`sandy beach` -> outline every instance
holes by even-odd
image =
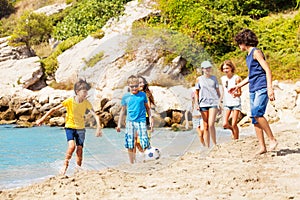
[[[0,199],[32,199],[58,199],[62,200],[77,199],[151,199],[249,199],[270,199],[274,200],[289,199],[300,199],[300,131],[297,123],[290,124],[284,123],[270,124],[279,144],[276,150],[256,157],[255,153],[258,149],[258,143],[255,135],[245,138],[216,146],[206,152],[189,152],[175,160],[167,160],[161,159],[144,163],[139,163],[132,165],[124,165],[116,168],[97,171],[84,171],[78,172],[71,176],[56,176],[42,182],[27,187],[0,191]],[[253,129],[253,126],[240,129]],[[268,138],[266,142],[268,145]]]

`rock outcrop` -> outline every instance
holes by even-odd
[[[151,43],[142,43],[137,45],[130,40],[133,36],[132,29],[133,22],[144,18],[151,14],[159,12],[150,8],[147,1],[140,2],[136,0],[127,4],[124,16],[119,19],[111,19],[103,29],[105,36],[101,39],[96,39],[90,36],[62,54],[58,57],[59,67],[54,77],[58,83],[70,82],[74,83],[79,78],[84,78],[94,86],[89,92],[89,99],[100,118],[103,127],[115,127],[121,107],[120,103],[122,96],[127,90],[126,81],[130,75],[142,75],[147,79],[154,96],[156,105],[153,111],[156,126],[170,126],[182,123],[182,115],[190,102],[191,91],[184,78],[187,73],[186,65],[187,61],[179,52],[177,57],[170,61],[164,56],[162,51],[170,49],[158,49],[156,44],[164,44],[163,40],[159,38]],[[7,38],[2,38],[0,42],[0,72],[2,76],[0,82],[1,93],[0,98],[0,117],[1,123],[18,123],[21,127],[33,125],[35,121],[53,107],[59,104],[65,99],[73,95],[73,91],[57,90],[46,86],[42,78],[44,74],[38,57],[28,57],[22,50],[7,46]],[[277,100],[268,104],[266,116],[271,123],[280,120],[289,120],[300,121],[300,100],[299,96],[300,88],[300,81],[295,84],[281,83],[274,81],[275,92]],[[247,87],[243,87],[242,108],[246,116],[241,120],[240,125],[246,125],[250,123],[249,112],[249,93]],[[63,126],[65,111],[61,110],[53,115],[46,123],[53,126]],[[103,57],[92,67],[87,67],[87,62],[101,53]],[[86,126],[91,127],[96,125],[91,115],[87,115]],[[134,49],[128,49],[129,43],[136,45]],[[135,40],[143,40],[142,37]]]
[[[46,86],[45,82],[41,78],[44,74],[41,66],[39,61],[39,57],[29,57],[29,53],[26,48],[22,47],[12,47],[8,45],[8,37],[0,39],[0,71],[1,75],[0,83],[0,87],[16,87],[20,86],[24,88],[34,90],[38,90]]]

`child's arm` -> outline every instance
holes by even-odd
[[[264,70],[266,73],[267,84],[268,96],[270,100],[270,101],[274,101],[275,99],[274,91],[272,85],[272,74],[270,68],[268,64],[264,58],[263,53],[259,50],[255,50],[254,53],[254,59],[255,59],[259,62],[261,66]]]
[[[220,89],[218,88],[216,88],[216,91],[219,98],[221,97]]]
[[[97,115],[92,108],[90,111],[94,118],[95,118],[97,125],[97,127],[95,135],[97,137],[101,137],[102,135],[102,131],[99,117]]]
[[[216,88],[216,91],[219,98],[218,109],[218,114],[219,116],[222,112],[222,104],[220,96],[221,97],[220,89],[218,88]]]
[[[242,93],[241,87],[240,89],[239,87],[233,95],[235,97],[240,97]],[[236,85],[240,83],[242,81],[240,77],[237,77],[235,81],[236,83]]]
[[[220,92],[220,103],[223,103],[224,93],[224,86],[222,85]]]
[[[194,99],[195,97],[194,101],[196,101],[194,103],[196,104],[195,107],[197,110],[200,110],[199,105],[199,95],[200,89],[196,89],[195,91],[195,95]],[[198,84],[198,77],[196,80],[196,84]]]
[[[187,109],[185,112],[185,120],[186,122],[185,127],[187,131],[189,127],[188,114],[189,111]]]
[[[36,121],[36,123],[38,126],[42,124],[48,116],[49,116],[56,111],[62,108],[64,106],[61,104],[49,110],[46,114]]]
[[[218,106],[219,112],[217,113],[221,114],[222,103],[221,100],[222,102],[221,95],[221,94],[219,86],[217,79],[215,80],[216,84],[215,82],[216,86],[215,84],[215,89],[217,93],[219,99]]]
[[[150,129],[151,127],[150,131],[153,131],[153,127],[154,123],[153,117],[151,111],[151,110],[148,103],[143,104],[145,105],[146,110],[149,117]]]
[[[116,128],[116,131],[119,132],[121,131],[121,123],[123,120],[123,118],[126,108],[125,106],[122,106],[119,117],[118,124]]]
[[[237,92],[238,89],[249,83],[249,77],[246,78],[236,85],[228,90],[228,92],[231,94],[235,94],[233,93]]]

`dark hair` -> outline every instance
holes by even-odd
[[[155,105],[154,98],[152,94],[152,93],[149,88],[148,83],[144,77],[140,75],[138,75],[137,78],[139,78],[143,79],[144,85],[143,90],[146,94],[150,102],[150,104],[151,104]]]
[[[258,44],[258,39],[254,32],[249,29],[244,29],[236,35],[234,39],[235,39],[235,41],[238,45],[243,44],[245,44],[247,46],[256,47]]]
[[[77,81],[74,85],[74,90],[76,95],[78,93],[75,91],[86,90],[88,91],[91,87],[91,86],[90,84],[85,81],[87,80],[79,79],[79,81]]]
[[[234,64],[231,60],[226,60],[221,64],[220,69],[222,72],[223,70],[224,65],[228,65],[231,69],[232,73],[234,73],[236,68]]]

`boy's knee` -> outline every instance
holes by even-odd
[[[73,153],[75,150],[75,145],[69,145],[68,147],[68,151]]]
[[[232,127],[237,127],[237,122],[232,122]]]

